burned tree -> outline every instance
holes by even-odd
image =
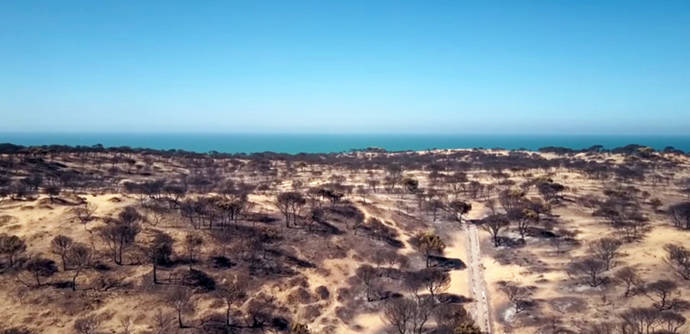
[[[531,227],[539,221],[539,214],[533,210],[528,208],[515,208],[507,212],[507,216],[509,220],[516,223],[516,226],[521,239],[524,242],[526,234],[530,227]]]
[[[604,192],[608,198],[599,204],[599,208],[593,212],[593,216],[599,216],[604,218],[610,223],[612,227],[622,232],[625,236],[625,240],[629,242],[639,239],[649,230],[648,219],[644,216],[632,190],[627,188],[619,189],[606,189]]]
[[[517,208],[521,206],[525,200],[525,192],[521,190],[517,189],[507,189],[509,190],[502,191],[499,195],[499,202],[505,211],[507,212],[513,209]]]
[[[638,273],[636,269],[632,267],[623,267],[614,274],[615,280],[625,285],[625,289],[624,296],[627,297],[638,292],[638,291],[642,286],[643,282]]]
[[[29,261],[25,263],[24,268],[34,279],[36,282],[36,286],[39,287],[42,285],[41,278],[46,278],[51,276],[58,272],[57,266],[53,260],[48,259],[40,257],[32,257]]]
[[[436,333],[471,334],[480,334],[482,333],[476,325],[469,314],[462,305],[454,304],[446,304],[442,305],[438,305],[434,309],[434,313],[433,315],[436,322],[436,329],[432,332]]]
[[[229,221],[233,223],[237,228],[237,224],[241,216],[249,206],[248,200],[246,196],[239,196],[235,197],[229,198],[224,198],[218,201],[216,204],[222,213],[224,217],[224,221]]]
[[[386,322],[395,329],[398,334],[422,334],[425,330],[425,326],[432,317],[435,306],[431,298],[412,299],[403,297],[391,300],[384,306],[383,317]]]
[[[178,323],[178,328],[185,328],[183,320],[182,315],[188,313],[193,312],[194,306],[191,300],[192,296],[191,291],[187,288],[180,286],[176,286],[169,291],[166,297],[167,304],[176,311]]]
[[[623,321],[621,325],[621,332],[627,334],[627,333],[636,334],[648,334],[655,333],[655,327],[658,321],[660,313],[655,308],[649,308],[635,307],[627,310],[620,315]]]
[[[356,276],[362,283],[365,287],[366,299],[370,302],[374,300],[373,297],[374,287],[379,275],[377,270],[371,266],[366,264],[359,267],[356,272]]]
[[[88,222],[93,221],[96,208],[94,205],[87,202],[84,202],[83,204],[72,209],[71,211],[74,218],[75,219],[85,226]]]
[[[549,179],[538,183],[537,185],[537,189],[542,196],[546,202],[550,202],[554,200],[558,199],[558,194],[564,190],[566,190],[564,186],[558,183],[553,182],[553,180]]]
[[[92,252],[90,248],[86,245],[81,243],[76,243],[69,249],[68,256],[69,262],[71,266],[72,274],[72,290],[76,292],[76,284],[78,276],[86,269],[90,267],[92,263]]]
[[[380,181],[376,179],[370,178],[365,181],[373,193],[376,193],[377,191],[377,186],[379,185]]]
[[[250,300],[247,307],[248,317],[251,322],[247,326],[251,328],[263,328],[270,324],[270,323],[274,318],[273,314],[276,310],[276,297],[263,293],[262,293]]]
[[[419,182],[418,180],[411,177],[405,177],[401,182],[403,187],[408,193],[413,194],[417,193],[420,189],[419,186]]]
[[[490,233],[495,247],[498,247],[500,244],[500,233],[503,229],[507,228],[510,224],[509,220],[506,215],[500,214],[493,214],[488,216],[481,220],[481,228]]]
[[[170,263],[170,257],[173,251],[173,246],[174,240],[169,235],[159,231],[146,246],[145,251],[147,252],[148,258],[152,266],[152,270],[153,282],[154,284],[158,283],[157,274],[158,265],[164,265]]]
[[[201,220],[205,210],[203,201],[199,200],[188,199],[180,203],[180,215],[188,220],[190,224],[195,229],[201,228],[202,222]]]
[[[14,235],[0,234],[0,254],[3,254],[7,259],[9,266],[12,267],[15,265],[18,256],[26,251],[26,245],[24,241],[17,236]]]
[[[605,270],[608,270],[613,267],[615,263],[615,259],[621,255],[619,249],[622,244],[619,240],[611,238],[603,238],[590,243],[590,251],[598,260],[602,261],[605,265]]]
[[[32,193],[36,193],[44,182],[43,177],[40,173],[35,173],[21,179],[20,181],[27,186]]]
[[[450,284],[450,276],[448,272],[439,269],[431,268],[427,268],[419,272],[419,278],[422,282],[423,286],[433,299],[437,298],[438,294],[445,292],[449,288]]]
[[[589,257],[586,258],[572,261],[567,268],[567,272],[569,275],[582,278],[586,283],[592,287],[596,287],[606,282],[606,278],[603,277],[603,273],[606,269],[605,263],[595,258]]]
[[[445,182],[453,196],[457,198],[461,193],[465,191],[466,186],[465,185],[468,181],[467,175],[462,172],[456,172],[445,177]]]
[[[432,232],[422,232],[417,235],[414,240],[417,247],[425,256],[425,261],[427,269],[430,265],[430,258],[432,254],[437,254],[442,253],[446,246],[442,239],[437,235]]]
[[[523,286],[513,282],[499,282],[500,287],[500,291],[504,293],[512,305],[516,314],[522,312],[529,306],[530,302],[528,299],[532,294],[532,288]]]
[[[50,180],[46,185],[44,188],[45,193],[49,195],[49,199],[51,203],[54,203],[56,197],[61,193],[62,189],[61,185],[56,181],[58,180]]]
[[[123,265],[123,254],[134,242],[141,229],[138,223],[142,218],[136,210],[131,207],[127,207],[119,214],[117,219],[112,219],[107,222],[105,226],[99,228],[98,233],[103,240],[107,244],[114,262],[119,265]]]
[[[179,208],[181,199],[185,196],[187,192],[187,188],[184,184],[172,183],[168,183],[163,186],[162,190],[166,197],[170,208]]]
[[[231,317],[231,313],[234,307],[240,306],[247,297],[247,287],[248,277],[239,277],[235,276],[233,280],[222,286],[218,290],[218,294],[225,304],[226,308],[226,326],[234,326]]]
[[[297,192],[286,192],[282,193],[277,196],[275,204],[284,216],[287,229],[290,228],[290,222],[292,218],[293,225],[297,225],[297,218],[298,218],[300,209],[306,204],[306,201],[301,193]]]
[[[437,220],[439,211],[445,208],[444,204],[441,200],[437,199],[432,199],[426,204],[428,211],[431,213],[432,217],[432,221],[436,221]]]
[[[197,254],[203,244],[203,239],[200,235],[190,233],[185,236],[184,245],[188,263],[189,265],[189,269],[192,270],[192,265],[196,262],[197,258]]]
[[[667,253],[665,261],[670,265],[679,276],[686,280],[690,280],[690,251],[681,245],[667,244],[664,248]]]
[[[51,244],[51,252],[54,254],[59,256],[61,260],[63,271],[67,270],[66,259],[67,255],[74,243],[72,239],[66,236],[62,235],[58,235],[52,239]]]
[[[675,282],[668,280],[660,280],[646,284],[644,288],[645,295],[647,295],[653,302],[653,306],[660,311],[671,310],[680,306],[687,306],[688,303],[678,298],[679,295],[678,286]]]
[[[679,333],[679,330],[684,326],[686,322],[686,318],[682,315],[678,313],[666,311],[660,313],[658,321],[662,330],[656,333],[668,333],[672,334]]]
[[[416,310],[416,306],[413,300],[403,298],[393,300],[387,303],[383,311],[383,316],[386,322],[395,329],[398,334],[405,334],[410,333],[410,328],[412,323],[412,319]]]
[[[668,210],[671,217],[673,223],[675,227],[687,230],[690,230],[690,202],[682,202],[684,203],[679,203],[672,206]]]
[[[459,223],[463,223],[463,216],[469,212],[472,208],[472,204],[458,200],[454,200],[449,202],[445,207],[449,214]]]

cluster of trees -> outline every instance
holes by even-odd
[[[0,199],[6,197],[10,197],[15,200],[22,199],[32,198],[36,196],[44,182],[42,174],[35,173],[28,176],[17,178],[12,178],[8,176],[4,176],[0,175]],[[53,187],[49,188],[47,192],[52,196],[60,193],[60,189],[57,184]]]
[[[570,276],[581,280],[592,287],[596,287],[607,282],[608,280],[604,273],[614,268],[617,263],[616,261],[621,255],[620,248],[622,244],[621,240],[610,238],[602,238],[590,243],[589,252],[586,256],[572,260],[566,269],[566,271]]]
[[[284,190],[275,194],[274,204],[292,233],[304,233],[296,229],[304,224],[313,233],[315,225],[328,229],[332,212],[347,216],[351,231],[396,245],[396,233],[377,218],[366,219],[345,197],[356,192],[366,202],[366,194],[383,192],[416,198],[418,209],[427,212],[435,222],[443,213],[460,224],[472,207],[464,198],[485,200],[492,213],[480,222],[497,247],[508,241],[505,231],[514,230],[522,243],[549,214],[552,205],[560,205],[565,199],[560,195],[566,188],[547,177],[534,178],[518,186],[508,175],[538,169],[565,168],[602,179],[640,180],[668,161],[646,148],[633,146],[613,151],[627,155],[624,165],[573,158],[545,159],[535,154],[515,151],[505,155],[476,151],[433,153],[367,151],[367,159],[355,152],[335,155],[321,154],[281,155],[269,152],[249,155],[201,154],[179,151],[164,151],[93,147],[50,147],[34,148],[0,145],[0,162],[21,172],[0,174],[0,197],[29,198],[42,191],[54,202],[65,189],[100,189],[117,186],[122,165],[128,174],[137,173],[132,181],[121,183],[123,191],[139,197],[141,210],[128,207],[93,231],[102,243],[109,258],[115,265],[148,263],[151,267],[153,284],[172,283],[165,300],[176,313],[179,328],[184,326],[183,316],[193,308],[193,292],[184,280],[167,279],[159,267],[187,263],[191,272],[198,272],[204,232],[188,233],[180,241],[145,224],[151,222],[144,212],[163,204],[170,211],[175,210],[196,229],[208,228],[209,234],[221,240],[232,240],[230,231],[236,231],[245,249],[232,249],[240,253],[246,251],[260,254],[263,260],[278,253],[268,249],[284,232],[265,226],[250,229],[239,222],[244,218],[263,219],[251,214],[250,194]],[[643,282],[633,267],[617,268],[623,242],[639,239],[647,230],[648,220],[641,213],[642,194],[633,188],[618,187],[605,190],[605,200],[596,202],[595,215],[602,217],[626,237],[620,239],[604,238],[590,242],[587,254],[572,261],[566,269],[571,276],[593,287],[614,281],[626,287],[625,296],[643,294],[653,300],[649,307],[630,311],[621,316],[630,333],[639,333],[633,324],[643,318],[647,329],[676,331],[686,303],[678,295],[678,288],[673,281]],[[449,282],[448,273],[433,267],[433,256],[442,254],[445,246],[440,236],[427,231],[414,237],[413,244],[425,258],[425,269],[405,272],[403,262],[393,253],[381,252],[373,256],[376,267],[361,266],[356,275],[365,286],[367,301],[386,299],[385,318],[399,334],[428,331],[431,323],[436,324],[435,333],[479,333],[461,308],[444,302],[441,297]],[[16,236],[0,235],[0,254],[4,258],[3,266],[22,273],[33,286],[44,286],[48,278],[61,271],[70,273],[73,290],[84,273],[92,269],[97,249],[59,234],[52,240],[50,249],[56,260],[37,255],[26,255],[26,243]],[[251,300],[247,321],[238,323],[231,315],[247,297],[244,276],[217,288],[218,296],[227,306],[226,326],[258,328],[271,325],[276,302],[267,296],[256,296]],[[299,172],[320,173],[316,166],[370,171],[364,186],[347,186],[345,175],[333,175],[327,183],[306,189],[304,179],[293,179],[289,192],[281,185],[286,178]],[[682,245],[667,245],[666,263],[683,279],[690,280],[690,252]],[[150,178],[154,159],[177,162],[190,172],[172,181]],[[501,287],[518,314],[530,304],[531,288],[507,281]],[[378,268],[384,263],[396,263],[408,295],[398,295],[385,290],[380,284],[384,277],[395,277],[395,271]],[[669,207],[668,213],[674,225],[682,229],[690,229],[690,203],[684,202]],[[75,218],[84,224],[94,220],[94,208],[87,203],[71,209]],[[88,162],[111,165],[109,176],[80,172],[75,161],[84,169]],[[478,168],[499,181],[494,185],[471,180],[465,173]],[[241,170],[246,180],[261,180],[255,184],[212,181]],[[89,332],[100,324],[96,316],[79,320],[77,332]],[[407,171],[428,170],[428,185],[414,178]],[[306,325],[294,321],[290,329],[296,333],[309,332]],[[541,198],[527,198],[530,189],[535,189]],[[589,153],[598,154],[606,151],[599,147],[590,149]],[[72,167],[54,161],[57,154]],[[376,176],[375,170],[384,170],[383,175]]]
[[[525,190],[507,189],[499,194],[499,203],[503,211],[497,209],[495,201],[489,200],[487,203],[492,213],[480,221],[481,227],[491,235],[495,247],[501,246],[502,237],[501,233],[510,228],[514,228],[519,235],[521,243],[525,243],[525,237],[529,234],[530,230],[538,225],[541,221],[541,217],[550,213],[551,207],[549,204],[537,199],[527,199]]]
[[[474,334],[480,334],[481,332],[460,304],[450,302],[443,298],[443,294],[448,288],[450,284],[450,278],[448,272],[437,268],[425,268],[419,271],[411,271],[402,273],[404,291],[410,292],[408,296],[397,294],[392,295],[386,294],[383,310],[383,319],[399,334],[421,334],[430,330],[435,333]],[[358,269],[357,275],[365,283],[368,297],[370,296],[372,287],[376,288],[375,281],[382,272],[365,264]],[[433,330],[429,327],[434,320]]]
[[[595,145],[582,149],[578,150],[564,147],[552,146],[543,147],[538,149],[539,152],[550,153],[564,154],[591,153],[605,153],[607,152],[614,153],[647,155],[653,152],[657,152],[679,154],[685,154],[682,150],[677,149],[672,146],[667,146],[662,150],[658,151],[651,147],[634,144],[630,144],[622,147],[618,147],[610,149],[606,149],[601,145]]]
[[[682,314],[690,308],[690,303],[680,298],[679,287],[675,282],[667,280],[658,280],[644,284],[638,278],[633,282],[637,286],[632,293],[647,296],[652,304],[648,306],[636,306],[623,311],[619,314],[620,322],[616,323],[596,324],[590,329],[592,333],[651,334],[656,333],[667,333],[671,334],[680,333],[687,320]],[[621,275],[621,279],[629,279],[636,276],[634,269],[627,267],[625,274]]]
[[[384,169],[387,175],[381,180],[370,180],[366,182],[374,193],[380,185],[389,190],[418,192],[414,180],[403,176],[403,169],[416,170],[428,169],[432,189],[441,181],[446,183],[451,194],[455,196],[461,191],[470,198],[487,197],[490,185],[467,179],[463,171],[477,169],[496,171],[495,175],[500,176],[503,170],[522,171],[538,169],[565,168],[604,178],[614,176],[624,180],[638,179],[652,173],[660,163],[671,163],[667,158],[653,154],[648,148],[632,145],[610,151],[639,159],[628,159],[623,166],[606,161],[600,162],[569,156],[552,159],[545,159],[539,155],[520,151],[513,151],[506,155],[477,150],[422,154],[415,152],[389,152],[373,151],[364,158],[357,152],[342,154],[304,154],[292,155],[267,152],[251,154],[224,154],[216,152],[203,154],[174,150],[161,151],[146,149],[133,149],[128,147],[106,148],[98,145],[73,147],[55,146],[24,147],[10,144],[3,144],[4,150],[0,155],[0,161],[11,169],[19,167],[36,171],[46,181],[44,186],[46,193],[59,192],[59,187],[82,188],[102,188],[117,184],[117,175],[121,172],[132,173],[132,168],[136,167],[136,173],[143,175],[152,175],[152,162],[156,160],[173,162],[190,167],[191,172],[173,185],[164,185],[159,181],[151,181],[144,184],[126,186],[129,190],[146,195],[169,191],[173,193],[192,190],[202,193],[217,190],[216,183],[209,181],[217,178],[218,170],[235,171],[242,170],[250,175],[275,177],[277,173],[274,162],[282,162],[286,176],[297,170],[304,170],[306,166],[333,166],[354,170]],[[88,162],[98,167],[110,163],[112,172],[108,175],[97,175],[82,173],[56,162],[45,162],[45,158],[53,161],[57,157],[66,160],[75,160],[83,167]],[[547,196],[560,188],[556,185],[541,183],[538,188]],[[599,148],[591,152],[601,153],[607,151]],[[17,183],[17,177],[13,177],[10,183]],[[24,190],[36,189],[30,184]],[[116,169],[120,165],[124,165],[124,170]],[[0,190],[6,189],[0,181]]]
[[[410,269],[405,257],[392,252],[381,251],[373,257],[374,266],[366,264],[360,266],[356,271],[355,276],[362,285],[362,292],[366,301],[383,303],[383,318],[393,331],[400,334],[419,334],[431,331],[435,333],[480,334],[481,332],[464,309],[461,304],[452,301],[453,297],[445,293],[450,285],[450,276],[447,270],[437,266],[429,260],[435,255],[441,255],[446,246],[440,236],[430,231],[417,233],[410,241],[419,251],[424,258],[423,268],[416,270]],[[388,266],[381,266],[387,262]]]
[[[276,205],[279,210],[285,218],[285,223],[287,228],[290,228],[290,221],[295,227],[298,223],[297,220],[300,214],[300,210],[306,205],[307,201],[301,193],[292,191],[293,192],[284,192],[279,194],[276,199]]]
[[[625,240],[630,241],[638,240],[649,231],[648,218],[642,212],[640,204],[637,195],[638,189],[631,187],[617,187],[613,188],[605,189],[604,194],[606,198],[598,204],[599,208],[594,211],[593,215],[604,218],[613,228],[619,231],[625,236]]]
[[[214,230],[214,226],[224,230],[228,227],[233,226],[237,226],[239,220],[246,216],[253,205],[248,198],[248,193],[228,196],[199,197],[195,199],[191,198],[181,202],[179,209],[181,216],[185,218],[194,229],[201,229],[206,227],[210,230]]]
[[[614,239],[604,238],[591,244],[591,256],[574,261],[568,268],[568,272],[576,275],[591,286],[598,286],[605,283],[614,283],[624,287],[623,298],[638,295],[647,297],[650,301],[650,305],[632,307],[621,312],[619,323],[596,324],[589,330],[593,333],[611,333],[634,334],[663,333],[681,333],[681,328],[687,323],[683,313],[690,309],[690,302],[681,298],[680,287],[676,281],[667,279],[649,280],[644,280],[637,269],[631,265],[619,269],[608,278],[604,274],[614,268],[617,259],[620,255],[619,248],[623,242]],[[681,245],[670,244],[665,246],[667,264],[682,278],[686,280],[690,277],[684,275],[688,274],[690,252]]]
[[[165,292],[162,299],[176,315],[177,327],[182,328],[188,326],[184,316],[194,311],[194,293],[202,287],[209,291],[226,305],[224,326],[238,328],[258,328],[276,326],[271,322],[274,317],[272,310],[276,310],[275,299],[254,297],[250,302],[249,313],[245,322],[238,322],[234,316],[248,297],[248,277],[237,276],[216,287],[213,279],[192,266],[198,261],[204,239],[200,234],[188,233],[179,242],[165,232],[155,229],[148,229],[147,234],[143,234],[142,222],[144,218],[135,207],[126,207],[114,218],[106,219],[103,225],[96,229],[95,233],[103,242],[107,255],[115,265],[148,263],[152,270],[152,283],[157,284],[165,283]],[[100,254],[92,246],[75,241],[68,236],[58,235],[53,238],[50,245],[50,251],[60,262],[40,255],[25,256],[27,249],[26,243],[17,236],[2,234],[0,238],[0,253],[4,259],[4,271],[13,271],[19,280],[31,287],[41,287],[46,284],[46,280],[60,271],[70,273],[72,289],[76,290],[78,277],[84,272],[96,270],[95,265],[100,263]],[[74,330],[79,333],[92,333],[100,327],[103,319],[95,314],[75,320]],[[162,280],[158,271],[160,266],[168,267],[177,263],[185,263],[189,265],[188,272],[180,276],[174,271]],[[165,321],[161,328],[163,332],[170,328],[170,321]],[[92,280],[92,287],[97,289],[98,281]],[[127,255],[131,255],[132,262],[126,262]],[[297,326],[303,332],[309,328]],[[175,252],[176,247],[182,252]]]
[[[434,333],[461,334],[481,334],[480,329],[475,325],[470,317],[461,305],[453,304],[441,304],[435,303],[431,297],[424,296],[417,298],[410,298],[404,297],[391,300],[385,306],[383,310],[383,316],[387,323],[393,328],[395,333],[400,334],[420,334],[429,331],[429,325],[433,320],[435,324]]]
[[[33,287],[40,287],[44,285],[46,279],[51,277],[59,271],[57,263],[53,260],[38,254],[26,254],[27,248],[25,241],[14,235],[0,234],[0,252],[5,258],[4,271],[14,273],[19,281],[28,286]],[[63,235],[59,235],[51,240],[51,252],[60,258],[62,270],[64,272],[71,272],[71,286],[72,290],[77,290],[77,280],[80,275],[92,265],[93,249],[89,246],[79,242],[75,242],[69,237]]]
[[[128,207],[121,211],[116,219],[108,219],[105,225],[99,228],[97,232],[108,248],[113,262],[119,265],[123,265],[123,255],[127,249],[133,246],[137,236],[141,231],[140,223],[143,218],[135,208]]]

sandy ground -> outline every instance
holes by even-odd
[[[477,228],[474,224],[466,227],[469,252],[468,265],[471,277],[471,295],[474,300],[473,305],[473,312],[475,321],[482,331],[489,334],[493,333],[488,291],[484,279],[484,269],[481,263],[481,256],[479,238]]]
[[[447,245],[444,256],[461,259],[469,269],[450,271],[451,282],[448,292],[472,297],[474,301],[468,308],[480,327],[490,333],[536,333],[540,324],[518,322],[520,316],[511,312],[504,294],[499,291],[497,282],[512,281],[536,287],[534,298],[537,302],[536,310],[543,315],[557,317],[570,325],[590,321],[616,321],[621,310],[631,306],[645,306],[650,304],[649,298],[642,296],[622,298],[622,288],[612,286],[590,288],[572,281],[563,269],[571,259],[587,253],[586,242],[605,236],[615,235],[615,231],[590,214],[592,210],[572,201],[553,209],[562,225],[579,232],[576,237],[584,245],[558,254],[548,242],[528,237],[526,247],[517,250],[493,247],[487,233],[475,226],[440,230]],[[43,196],[40,200],[28,202],[15,201],[0,203],[0,216],[7,216],[0,225],[0,233],[15,234],[25,239],[31,252],[49,253],[50,241],[58,232],[87,243],[93,238],[88,231],[101,224],[99,220],[84,226],[72,219],[69,206],[52,205]],[[334,333],[383,333],[386,325],[379,312],[365,312],[358,314],[346,324],[336,320],[336,310],[339,306],[336,290],[349,286],[348,280],[362,262],[350,253],[346,258],[325,260],[318,269],[307,269],[302,272],[307,278],[312,289],[322,285],[328,287],[331,293],[321,314],[311,326],[315,331],[334,327]],[[645,205],[645,214],[649,216],[653,230],[643,240],[622,245],[624,255],[616,268],[632,265],[639,269],[645,280],[675,278],[664,261],[664,245],[671,242],[688,245],[690,233],[670,227],[667,216],[653,212]],[[53,319],[50,310],[41,309],[41,300],[26,300],[3,289],[0,293],[0,312],[8,323],[22,324],[41,318],[43,333],[58,334],[72,328],[73,318]],[[420,256],[407,240],[415,233],[397,222],[392,212],[401,212],[399,196],[379,193],[367,195],[367,205],[357,204],[367,217],[373,216],[392,223],[404,245],[397,253],[415,257]],[[114,315],[104,326],[113,332],[123,317],[130,316],[134,319],[134,330],[142,332],[147,328],[146,312],[154,308],[155,300],[118,297],[104,300],[97,308],[98,312]],[[548,175],[568,187],[565,197],[600,196],[607,183],[589,179],[567,170],[534,171],[533,176]],[[96,215],[101,218],[113,215],[137,199],[117,194],[82,195],[97,208]],[[640,188],[661,199],[664,204],[685,200],[673,186],[641,184]],[[274,212],[271,196],[253,194],[250,199],[257,204],[255,211]],[[526,261],[502,265],[496,258],[499,252],[514,252]],[[489,213],[481,201],[472,201],[473,208],[467,219],[481,219]],[[489,184],[497,181],[483,172],[473,172],[469,178]],[[140,278],[150,270],[145,266],[133,266],[129,275]],[[305,184],[315,185],[339,171],[330,171],[322,176],[313,178]],[[213,309],[210,301],[199,301],[203,308],[198,315]],[[690,298],[690,287],[684,284],[681,289],[682,298]],[[184,230],[171,227],[169,231],[179,239]],[[415,207],[414,200],[408,195],[403,202],[407,207]],[[526,180],[526,176],[512,175],[511,179],[518,184]],[[411,171],[411,175],[423,180],[427,172]],[[600,158],[622,162],[621,156],[603,156]],[[689,176],[687,168],[677,172],[676,178]],[[285,298],[289,291],[273,291],[280,298]],[[357,174],[354,179],[362,183],[367,175]],[[544,158],[554,159],[560,157],[552,154],[541,154]],[[424,222],[430,227],[435,225],[425,216]],[[579,305],[576,311],[567,308],[569,304]],[[529,197],[540,196],[535,192],[530,192]],[[690,319],[690,311],[683,314]],[[423,216],[412,209],[412,214]],[[352,201],[360,198],[353,194]],[[289,184],[280,185],[287,189]]]
[[[499,252],[512,251],[504,247],[494,248],[486,232],[480,231],[481,246],[483,251],[482,265],[490,299],[494,333],[510,333],[529,334],[534,333],[545,323],[517,323],[518,318],[511,309],[505,296],[498,288],[497,283],[501,281],[512,281],[523,285],[536,287],[533,297],[537,302],[536,311],[546,317],[554,317],[572,330],[578,330],[576,326],[585,326],[589,323],[619,321],[619,314],[631,306],[649,306],[652,302],[644,295],[622,298],[623,288],[612,284],[593,288],[577,282],[567,275],[565,268],[571,259],[583,256],[589,251],[586,243],[604,237],[616,237],[616,232],[600,219],[591,215],[592,210],[568,201],[565,205],[556,207],[554,211],[562,225],[578,232],[576,237],[583,245],[559,254],[549,242],[528,238],[526,247],[514,251],[530,265],[512,264],[501,264],[493,257]],[[619,268],[630,265],[638,269],[644,281],[650,282],[661,279],[677,279],[664,261],[665,252],[663,248],[667,243],[688,244],[690,233],[671,227],[668,216],[655,213],[643,204],[645,214],[650,218],[651,231],[642,240],[624,244],[621,248],[623,254],[614,269],[604,274],[609,277]],[[587,179],[577,174],[560,171],[552,174],[556,181],[569,186],[565,197],[588,194],[599,197],[607,184]],[[661,199],[663,203],[676,203],[685,199],[675,189],[665,186],[641,185],[642,189]],[[681,284],[680,295],[687,299],[690,295],[690,286]],[[684,316],[690,319],[690,312],[685,311]]]

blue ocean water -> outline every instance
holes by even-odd
[[[189,134],[141,134],[109,133],[104,134],[88,133],[0,133],[0,143],[7,142],[22,145],[89,145],[101,144],[106,147],[129,146],[134,148],[179,149],[197,152],[249,153],[270,151],[284,153],[323,153],[340,152],[371,147],[378,147],[393,151],[459,148],[494,148],[517,149],[523,148],[533,150],[547,146],[558,146],[576,149],[588,148],[593,145],[601,145],[608,149],[633,144],[638,144],[660,149],[671,146],[686,152],[690,151],[690,136],[608,135],[458,135],[410,134]]]

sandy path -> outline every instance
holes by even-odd
[[[471,295],[470,286],[470,280],[469,271],[465,269],[461,270],[452,270],[449,272],[450,278],[450,285],[447,291],[448,293],[460,295],[469,297]],[[468,260],[467,247],[467,233],[463,229],[452,233],[452,240],[448,245],[445,250],[446,255],[466,261]]]
[[[480,244],[476,226],[466,223],[464,229],[467,231],[468,241],[467,245],[468,249],[468,267],[470,272],[471,290],[472,296],[474,300],[473,307],[473,312],[475,316],[475,321],[483,332],[492,333],[492,329],[489,302],[488,294],[483,275],[483,270],[481,262]]]

